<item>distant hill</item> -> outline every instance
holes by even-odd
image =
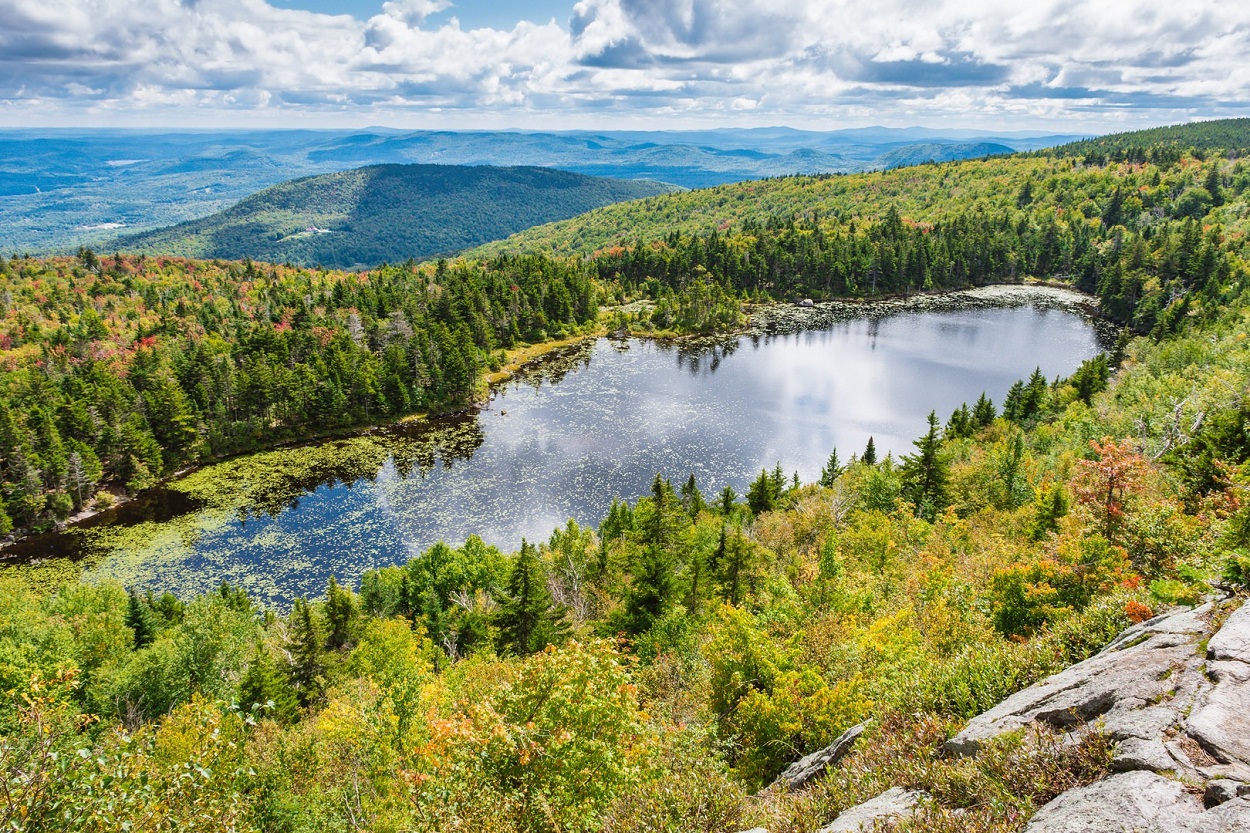
[[[656,182],[605,179],[545,168],[391,164],[308,177],[272,186],[215,215],[148,232],[124,236],[106,246],[118,250],[225,259],[251,258],[264,261],[351,268],[451,253],[506,236],[530,227],[573,216],[612,203],[676,191],[676,187]]]
[[[695,189],[774,176],[855,172],[885,167],[884,154],[919,162],[952,158],[952,154],[981,156],[974,146],[986,142],[1026,152],[1069,142],[1084,136],[917,128],[863,128],[817,132],[774,127],[683,131],[528,132],[522,131],[401,131],[375,127],[363,131],[307,130],[153,132],[144,130],[86,129],[0,129],[0,242],[5,252],[71,253],[80,247],[107,248],[118,233],[137,234],[212,215],[267,187],[304,177],[384,164],[535,166],[615,179],[646,179]],[[963,150],[932,150],[945,144]],[[903,149],[909,145],[926,148],[914,152]]]
[[[879,157],[877,161],[879,167],[889,169],[933,162],[939,163],[966,159],[1009,154],[1014,153],[1014,149],[1005,145],[990,142],[952,143],[937,143],[932,142],[907,145],[888,152]]]

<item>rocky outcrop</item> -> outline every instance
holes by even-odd
[[[1039,810],[1025,828],[1031,833],[1250,833],[1250,602],[1238,608],[1220,622],[1235,602],[1223,600],[1158,616],[1123,632],[1098,654],[1017,693],[972,720],[943,746],[945,753],[958,756],[975,755],[985,743],[1015,730],[1041,728],[1071,732],[1074,738],[1088,731],[1102,731],[1116,743],[1110,776],[1064,793]],[[819,833],[848,833],[912,814],[925,794],[896,787],[838,816]],[[848,731],[832,745],[792,765],[777,782],[797,790],[844,756],[864,726]]]
[[[972,755],[987,741],[1017,729],[1040,726],[1081,732],[1096,728],[1117,741],[1111,776],[1085,787],[1066,792],[1039,810],[1026,828],[1027,833],[1083,833],[1090,831],[1146,833],[1227,833],[1250,830],[1250,604],[1235,610],[1219,628],[1212,625],[1218,606],[1209,604],[1160,616],[1125,631],[1097,655],[1012,696],[973,720],[944,746],[947,753]]]
[[[972,755],[986,741],[1015,730],[1038,724],[1061,730],[1079,726],[1101,718],[1105,730],[1117,741],[1129,741],[1126,752],[1141,762],[1165,763],[1157,747],[1167,728],[1174,725],[1194,703],[1204,682],[1202,671],[1203,659],[1196,647],[1206,634],[1212,606],[1208,604],[1196,609],[1155,618],[1125,631],[1100,653],[1014,695],[973,720],[943,747],[949,754]]]
[[[841,814],[826,826],[820,829],[819,833],[859,833],[859,831],[870,831],[881,822],[911,815],[921,800],[926,797],[924,793],[895,787],[861,804],[851,808]]]
[[[1068,791],[1038,811],[1026,828],[1027,833],[1158,833],[1231,833],[1250,830],[1250,800],[1235,798],[1206,811],[1201,799],[1177,781],[1149,772],[1141,771],[1114,775],[1088,786]]]
[[[1250,607],[1241,607],[1212,635],[1213,602],[1196,608],[1162,615],[1125,631],[1097,655],[1012,696],[976,718],[944,745],[948,754],[971,755],[986,741],[1017,729],[1042,724],[1062,731],[1094,722],[1118,744],[1112,767],[1117,772],[1149,771],[1177,775],[1198,783],[1223,777],[1250,783]],[[1204,656],[1201,645],[1210,636]]]
[[[836,765],[848,752],[869,723],[864,722],[847,730],[828,746],[806,756],[787,767],[768,789],[774,789],[799,790],[824,773],[828,767]]]
[[[1245,605],[1234,612],[1208,643],[1206,674],[1212,684],[1200,691],[1192,712],[1185,722],[1186,730],[1208,753],[1227,769],[1227,775],[1250,782],[1250,605]]]

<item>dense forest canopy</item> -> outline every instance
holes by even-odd
[[[745,495],[674,472],[658,473],[647,496],[615,504],[596,530],[570,523],[508,555],[473,538],[367,574],[358,590],[329,582],[323,600],[300,600],[286,616],[259,610],[234,586],[196,600],[133,592],[106,581],[37,592],[13,569],[0,578],[0,771],[0,822],[18,829],[222,830],[722,831],[752,827],[807,833],[894,783],[926,790],[931,797],[912,830],[1013,831],[1056,794],[1107,774],[1108,740],[1008,737],[967,760],[942,759],[937,745],[964,721],[1021,687],[1100,649],[1114,633],[1170,604],[1193,602],[1212,586],[1250,590],[1250,286],[1245,259],[1246,172],[1225,150],[1152,163],[1022,158],[910,169],[866,180],[863,214],[763,210],[725,229],[671,229],[583,259],[533,255],[391,267],[360,275],[258,265],[119,256],[2,261],[0,468],[7,523],[33,525],[70,512],[101,482],[124,481],[137,490],[173,467],[285,438],[464,402],[502,349],[603,325],[676,332],[735,326],[741,300],[893,292],[1035,277],[1063,279],[1093,290],[1124,333],[1113,354],[1089,360],[1068,380],[1022,379],[1000,404],[984,397],[930,423],[910,454],[879,459],[874,448],[832,450],[818,484],[763,470]],[[807,791],[755,794],[792,761],[869,717],[871,739]],[[929,215],[916,209],[943,171],[969,188]],[[836,180],[757,182],[793,197]]]

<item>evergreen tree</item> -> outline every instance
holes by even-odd
[[[1030,529],[1030,535],[1033,540],[1038,541],[1042,540],[1050,533],[1057,533],[1059,529],[1059,520],[1068,514],[1069,508],[1067,497],[1062,487],[1058,485],[1047,485],[1038,490],[1034,506],[1034,515]]]
[[[718,508],[721,514],[727,517],[733,512],[736,502],[738,496],[732,487],[727,485],[722,490],[718,499]]]
[[[967,404],[964,403],[953,411],[945,429],[945,436],[956,438],[965,438],[971,436],[974,425],[972,416]]]
[[[742,604],[754,564],[755,552],[755,545],[744,536],[741,528],[734,525],[732,535],[723,530],[719,549],[721,553],[718,562],[722,593],[725,600],[736,606]]]
[[[654,622],[666,613],[673,598],[675,581],[672,559],[668,553],[659,547],[652,545],[643,548],[635,564],[633,578],[625,599],[625,629],[632,634],[644,633]]]
[[[326,589],[325,610],[328,629],[327,647],[332,650],[337,650],[348,646],[353,640],[358,611],[356,601],[351,591],[339,585],[334,576],[331,576]]]
[[[248,613],[252,611],[251,601],[242,587],[235,587],[223,580],[218,589],[219,595],[227,608],[236,611]]]
[[[868,466],[875,465],[878,461],[877,452],[874,437],[870,435],[865,449],[861,457],[861,462]]]
[[[307,601],[297,597],[289,621],[290,632],[289,636],[291,664],[289,671],[290,682],[300,706],[306,707],[319,698],[323,689],[325,667],[323,657],[324,634],[321,627]]]
[[[772,479],[766,470],[761,470],[760,474],[750,486],[746,496],[748,505],[753,514],[757,514],[774,509],[776,497],[776,489]]]
[[[1017,380],[1010,388],[1004,402],[1002,415],[1006,419],[1019,424],[1025,420],[1025,386],[1023,380]]]
[[[836,448],[834,448],[826,464],[822,469],[819,484],[826,488],[831,488],[844,469],[840,462]]]
[[[649,506],[643,504],[636,513],[641,542],[667,549],[672,548],[679,530],[684,524],[682,513],[682,505],[670,482],[657,472],[652,484]]]
[[[543,568],[536,548],[524,540],[509,577],[506,594],[494,619],[499,630],[497,644],[500,653],[526,656],[560,641],[566,636],[567,628],[564,622],[564,610],[554,602],[547,587]]]
[[[912,503],[918,516],[932,522],[949,503],[948,489],[949,465],[942,455],[939,425],[935,412],[931,412],[928,418],[929,429],[924,436],[915,441],[917,454],[903,456],[902,476],[903,480],[903,496]]]
[[[156,613],[148,602],[140,597],[135,591],[131,590],[128,595],[127,611],[125,618],[126,625],[131,628],[134,634],[134,650],[139,650],[152,643],[155,639],[160,628],[160,624]]]
[[[681,489],[681,502],[689,516],[693,518],[706,508],[706,503],[698,487],[694,474],[692,472]]]
[[[999,508],[1016,509],[1024,499],[1026,486],[1022,471],[1025,449],[1024,432],[1016,427],[1012,432],[1007,441],[997,468],[1002,488],[1002,498]]]
[[[238,688],[238,704],[243,713],[269,717],[282,723],[292,722],[298,714],[297,699],[289,681],[280,672],[270,653],[263,645],[258,643],[255,647],[247,668],[240,680]]]
[[[990,425],[996,419],[997,415],[995,407],[992,402],[983,391],[972,409],[971,420],[972,426],[978,429],[984,428]]]

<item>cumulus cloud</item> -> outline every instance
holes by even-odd
[[[127,113],[267,116],[276,121],[297,116],[370,119],[447,112],[492,118],[501,123],[548,123],[551,117],[607,114],[624,126],[634,119],[747,117],[764,122],[987,122],[1116,120],[1135,112],[1140,123],[1237,112],[1250,98],[1250,71],[1243,60],[1250,43],[1250,5],[1198,0],[1183,4],[1126,0],[1034,0],[1028,4],[968,0],[571,0],[567,26],[519,21],[510,29],[460,29],[450,0],[385,0],[368,20],[277,8],[258,0],[0,0],[0,118],[13,125],[44,112],[71,118],[125,118]]]

